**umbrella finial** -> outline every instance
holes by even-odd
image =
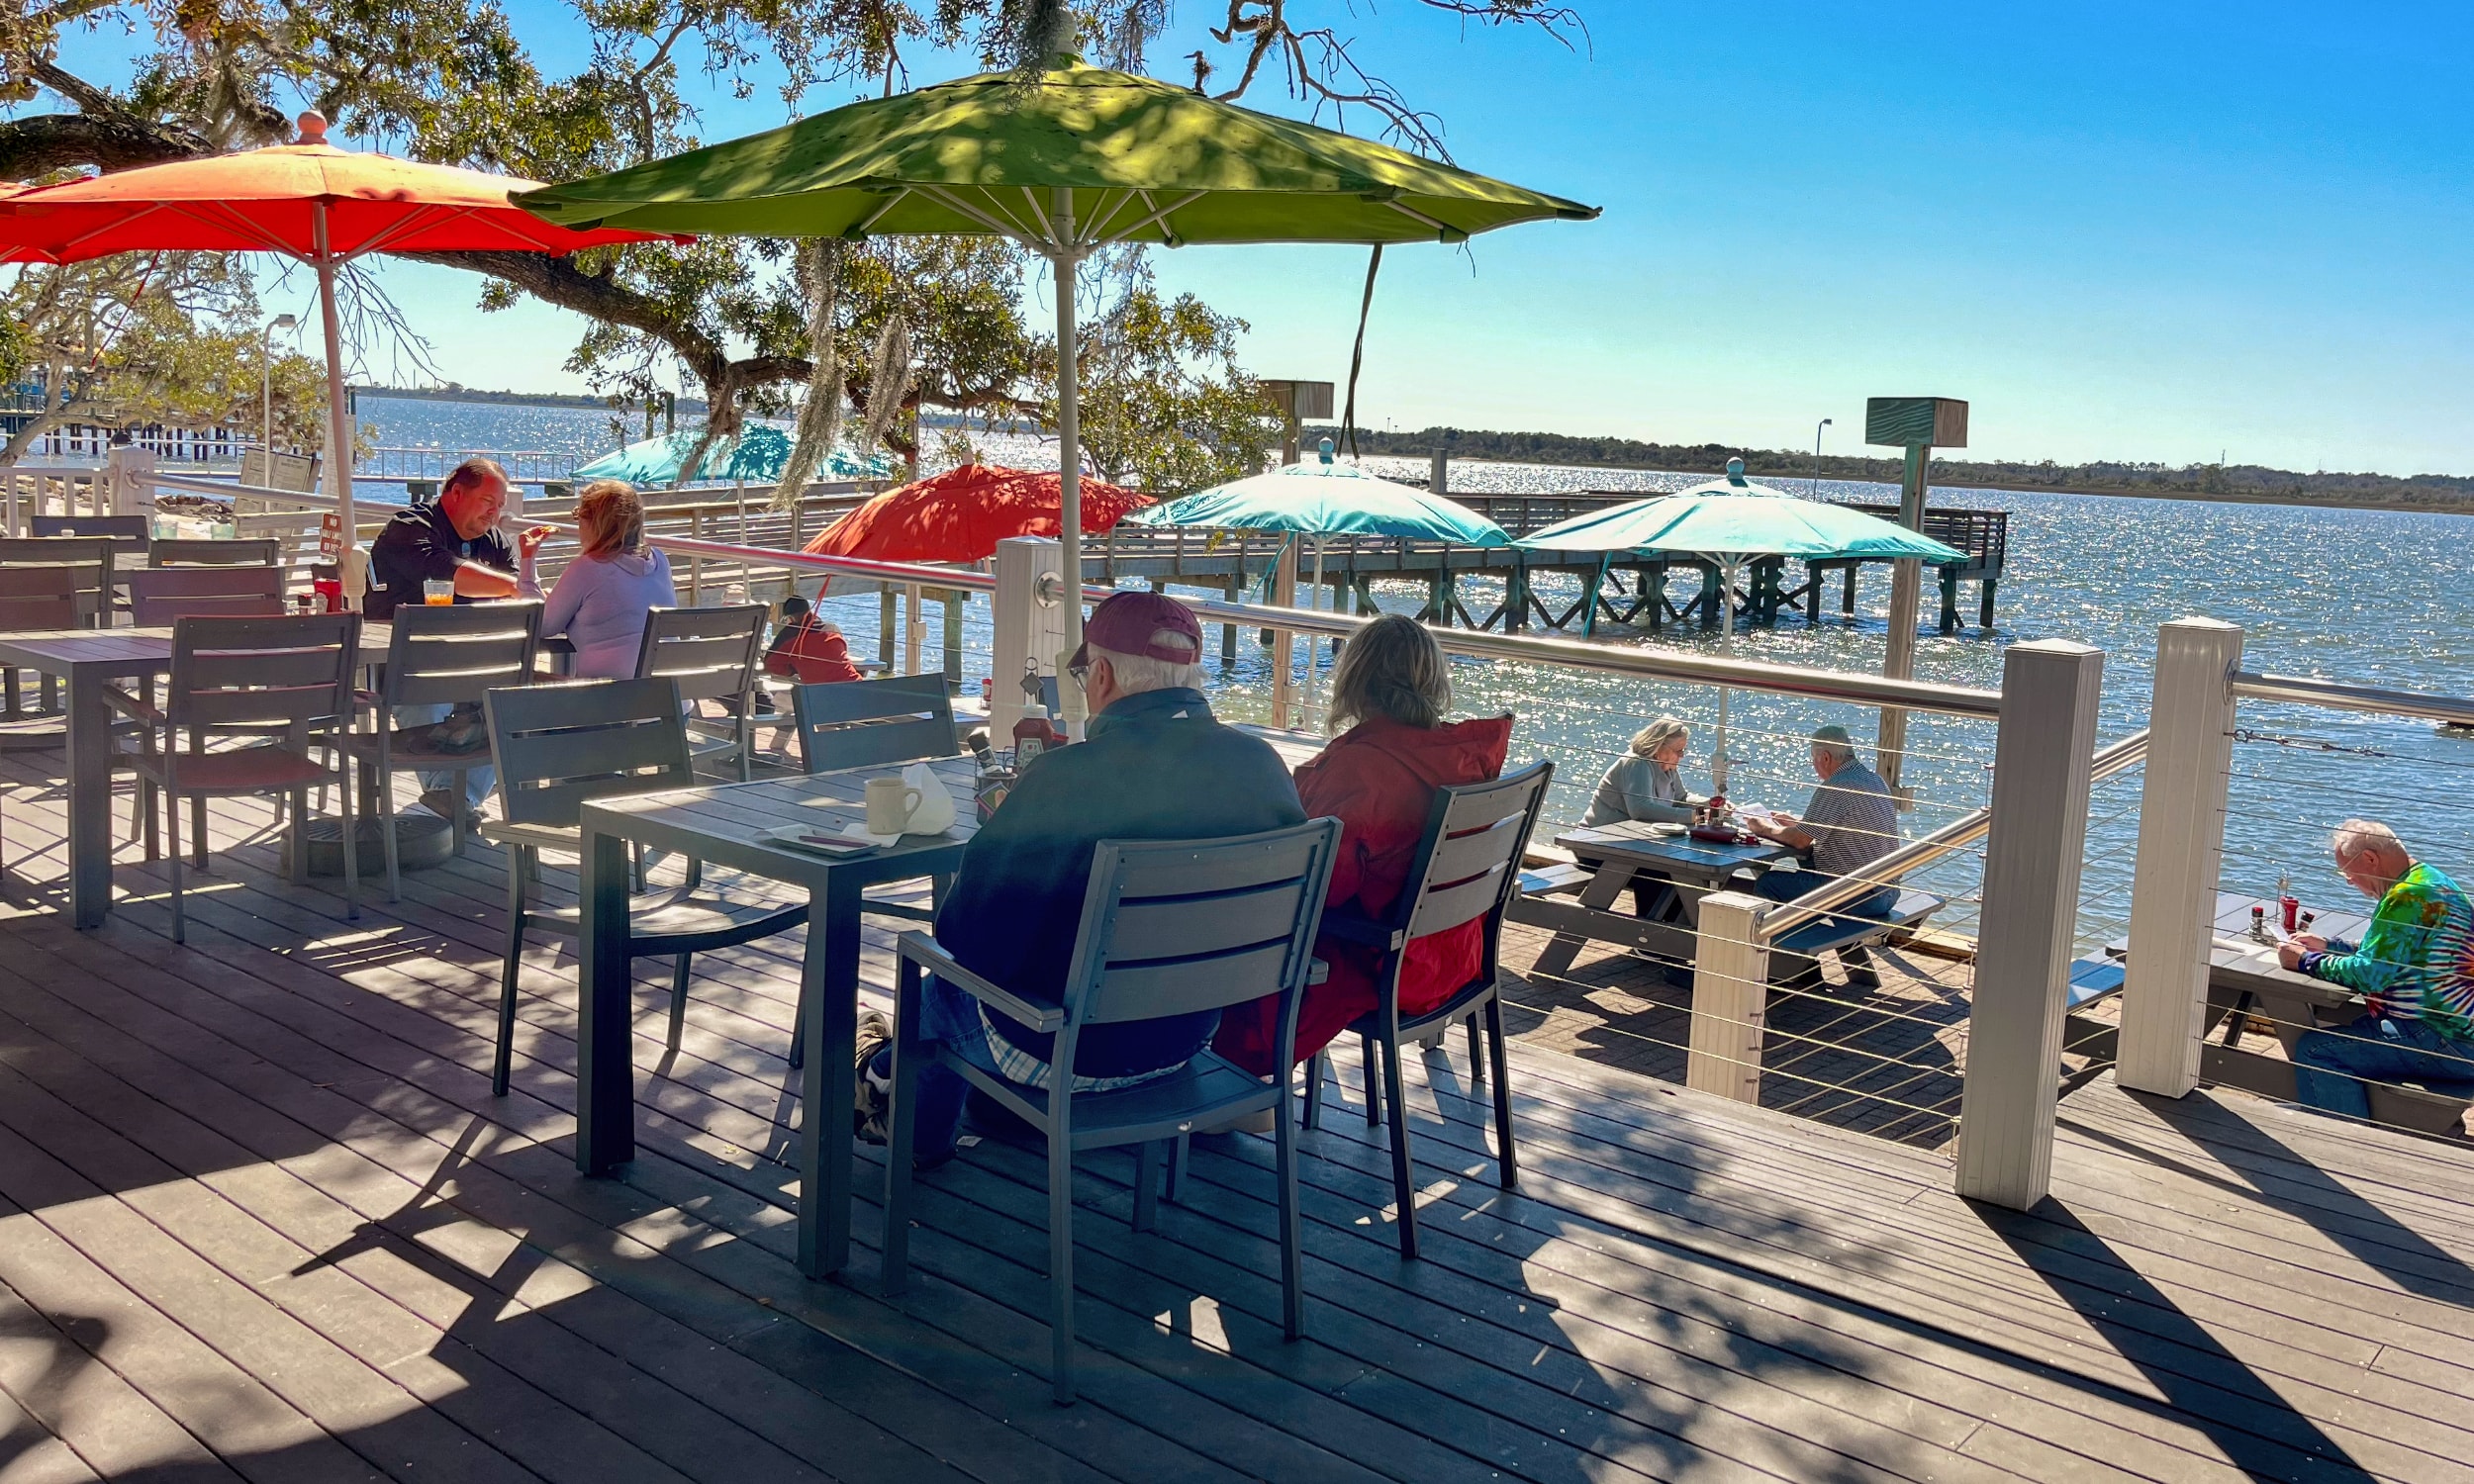
[[[1324,437],[1318,442],[1319,461],[1326,466],[1335,463],[1334,442],[1330,437]]]
[[[1726,466],[1726,475],[1731,483],[1740,485],[1745,483],[1745,462],[1740,456],[1730,456]]]
[[[297,118],[298,138],[295,143],[306,145],[322,145],[328,142],[326,138],[329,122],[322,112],[313,109],[302,112]]]

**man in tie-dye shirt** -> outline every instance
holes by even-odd
[[[2279,946],[2283,966],[2363,993],[2369,1012],[2341,1028],[2304,1032],[2294,1047],[2299,1099],[2307,1106],[2368,1118],[2367,1080],[2474,1084],[2474,908],[2456,882],[2437,868],[2414,861],[2392,829],[2374,821],[2351,819],[2334,831],[2333,846],[2338,874],[2378,904],[2360,945],[2335,944],[2313,934],[2296,934]]]

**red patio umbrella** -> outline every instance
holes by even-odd
[[[561,255],[586,247],[678,238],[627,231],[564,229],[509,204],[509,194],[540,188],[530,180],[337,148],[326,142],[327,120],[314,111],[300,115],[300,139],[292,144],[144,167],[42,187],[0,192],[0,261],[69,263],[130,251],[202,250],[275,252],[316,266],[329,364],[330,422],[327,476],[350,549],[352,525],[348,418],[334,288],[336,266],[373,251],[518,250]],[[346,572],[347,592],[358,593],[358,571]]]
[[[808,553],[886,561],[964,563],[992,557],[999,540],[1016,536],[1060,536],[1061,476],[1056,472],[1030,472],[999,466],[967,465],[879,495],[837,520],[806,545]],[[1129,510],[1155,503],[1151,496],[1085,478],[1081,483],[1081,528],[1086,535],[1105,533]]]

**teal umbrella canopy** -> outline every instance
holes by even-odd
[[[1338,462],[1308,462],[1234,481],[1134,512],[1123,524],[1276,530],[1315,536],[1359,535],[1438,541],[1477,547],[1500,547],[1512,544],[1507,533],[1491,520],[1456,503]]]
[[[678,482],[682,465],[702,435],[701,429],[688,429],[630,444],[575,469],[577,479],[618,478],[643,487],[662,487]],[[768,482],[778,478],[792,452],[789,434],[768,424],[756,423],[745,426],[740,434],[718,438],[707,453],[698,477],[718,481]],[[882,478],[891,476],[891,463],[880,455],[861,460],[838,448],[830,454],[819,473],[838,478]]]
[[[1965,561],[1965,553],[1899,525],[1848,508],[1795,497],[1743,479],[1741,460],[1730,460],[1729,475],[1676,493],[1640,500],[1569,519],[1530,534],[1517,544],[1532,550],[1604,552],[1653,551],[1732,559],[1760,554],[1814,558],[1913,558],[1930,564]]]

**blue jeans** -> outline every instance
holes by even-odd
[[[393,707],[393,721],[400,730],[433,724],[447,719],[453,707],[446,703],[417,704]],[[486,763],[463,773],[466,808],[476,811],[494,788],[495,769]],[[450,788],[456,775],[444,771],[422,771],[419,776],[425,791]]]
[[[2407,1078],[2461,1083],[2474,1082],[2474,1046],[2448,1037],[2420,1019],[2390,1019],[2367,1013],[2344,1027],[2307,1031],[2298,1037],[2293,1051],[2299,1101],[2305,1106],[2366,1119],[2370,1114],[2368,1090],[2361,1077],[2390,1082]]]
[[[1775,901],[1792,901],[1818,888],[1833,879],[1826,874],[1801,867],[1772,869],[1753,879],[1752,887],[1754,894]],[[1830,916],[1884,920],[1896,905],[1900,888],[1892,883],[1834,909]]]

